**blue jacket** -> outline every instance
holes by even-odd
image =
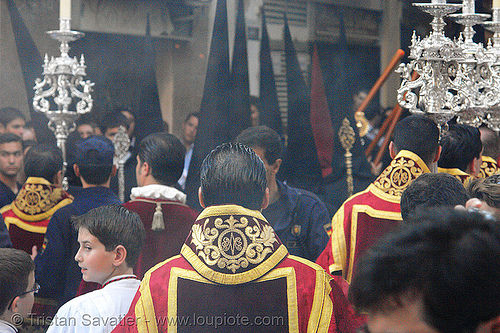
[[[263,211],[263,214],[271,225],[280,239],[287,248],[290,254],[299,256],[314,261],[325,248],[329,239],[326,229],[330,227],[331,221],[325,204],[314,194],[308,191],[291,187],[279,181],[277,181],[280,198]]]
[[[49,222],[45,236],[42,252],[35,258],[36,270],[35,277],[41,287],[38,297],[47,298],[58,301],[60,305],[75,297],[77,290],[82,278],[81,270],[74,258],[79,247],[77,240],[78,234],[76,230],[72,227],[71,217],[82,215],[94,208],[105,205],[114,204],[122,204],[117,196],[108,188],[99,186],[82,189],[74,199],[72,203],[56,211]]]

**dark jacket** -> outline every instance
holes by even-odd
[[[42,298],[47,298],[58,301],[60,305],[75,297],[79,285],[82,279],[81,271],[77,263],[74,258],[79,247],[77,240],[78,234],[76,230],[72,227],[71,217],[82,215],[94,208],[105,205],[114,204],[121,204],[117,196],[108,188],[99,186],[82,189],[74,199],[72,203],[56,211],[52,217],[48,225],[42,250],[35,259],[36,269],[35,277],[41,288],[38,296]]]
[[[326,231],[331,226],[331,221],[325,204],[314,194],[308,191],[291,187],[277,180],[280,198],[263,211],[263,214],[269,222],[282,242],[287,248],[290,254],[299,256],[314,261],[324,249],[328,242],[329,237]]]

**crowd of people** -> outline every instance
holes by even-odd
[[[137,143],[133,112],[117,108],[100,127],[85,117],[79,120],[73,138],[68,141],[68,191],[62,189],[63,156],[57,146],[38,144],[22,113],[12,108],[0,109],[0,332],[34,331],[41,332],[289,332],[434,332],[449,333],[498,332],[500,328],[500,175],[497,162],[500,156],[499,134],[487,129],[454,124],[443,134],[433,121],[421,115],[409,115],[397,123],[389,149],[391,162],[366,189],[349,197],[332,216],[318,195],[289,185],[278,177],[284,153],[282,137],[272,129],[257,124],[241,132],[234,141],[217,146],[201,164],[198,200],[203,210],[199,212],[186,205],[185,185],[199,121],[197,113],[187,115],[179,138],[167,132],[152,133]],[[126,128],[131,144],[124,159],[125,203],[119,200],[113,139],[121,125]]]

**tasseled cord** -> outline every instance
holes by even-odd
[[[153,231],[157,231],[164,230],[165,228],[163,217],[163,213],[161,208],[161,204],[162,203],[158,202],[156,204],[155,214],[154,212],[153,219],[151,228]]]

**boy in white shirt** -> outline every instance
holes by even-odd
[[[145,233],[143,225],[138,215],[119,205],[108,205],[99,207],[91,210],[87,213],[73,219],[74,226],[78,231],[78,241],[80,246],[75,258],[82,272],[84,281],[101,283],[103,288],[73,299],[62,306],[58,311],[49,328],[48,333],[61,332],[110,332],[117,326],[128,310],[140,283],[138,279],[133,273],[133,268],[137,262],[144,243]]]

